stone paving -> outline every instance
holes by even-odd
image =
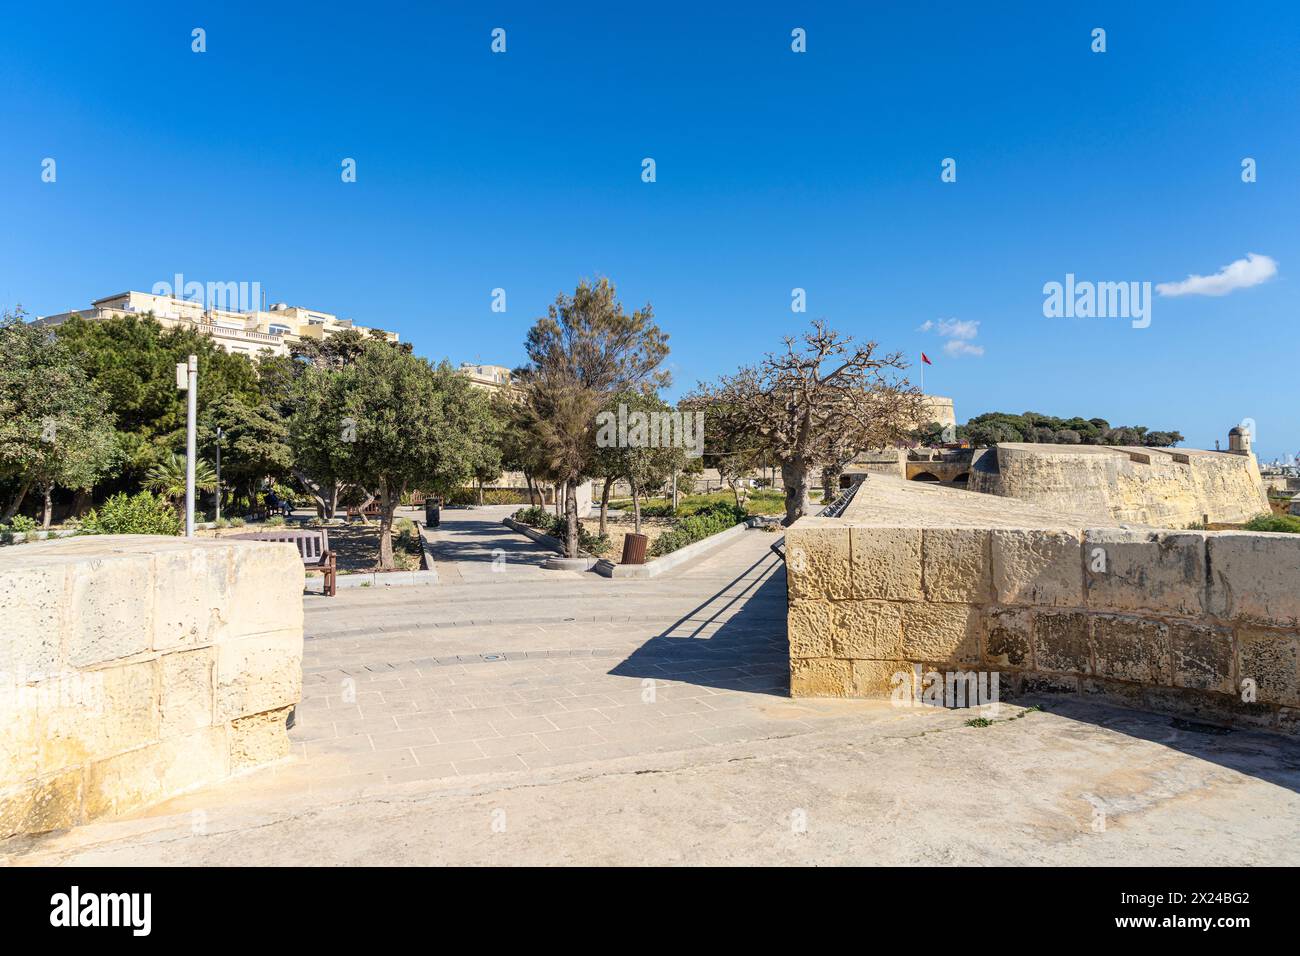
[[[303,777],[338,785],[389,782],[544,767],[692,747],[804,728],[796,721],[773,721],[747,706],[759,694],[783,699],[788,686],[783,566],[768,548],[779,536],[756,530],[726,553],[704,558],[689,573],[640,582],[615,581],[577,572],[542,571],[546,550],[499,524],[506,508],[446,512],[442,527],[428,534],[443,586],[344,593],[328,604],[308,599],[303,701],[292,737]]]
[[[784,863],[789,864],[1300,863],[1300,750],[1292,741],[1257,733],[1205,734],[1158,717],[1072,699],[1048,698],[1046,713],[1006,704],[993,727],[966,727],[969,712],[891,707],[887,701],[789,699],[783,566],[768,548],[779,536],[758,530],[682,569],[642,582],[539,569],[547,552],[497,524],[505,509],[451,510],[430,538],[443,582],[432,586],[343,590],[336,599],[307,596],[304,694],[287,761],[139,813],[0,847],[0,861],[17,864],[311,864]]]

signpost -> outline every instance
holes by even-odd
[[[187,391],[187,417],[185,519],[185,536],[194,537],[196,442],[197,382],[198,363],[196,355],[189,355],[187,363],[179,363],[176,367],[176,380],[178,389]]]

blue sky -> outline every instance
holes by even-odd
[[[647,4],[406,4],[155,4],[10,7],[0,42],[0,304],[43,315],[172,278],[260,282],[270,296],[396,330],[426,356],[516,365],[527,326],[581,277],[610,276],[629,308],[650,301],[671,339],[674,393],[759,357],[814,316],[886,348],[931,355],[926,389],[955,397],[959,420],[990,410],[1078,414],[1183,431],[1192,447],[1212,447],[1242,417],[1256,420],[1261,458],[1300,450],[1300,410],[1295,383],[1297,311],[1292,273],[1300,262],[1300,4],[1140,4],[948,3],[703,5]],[[1276,276],[1222,296],[1156,296],[1148,329],[1119,318],[1044,318],[1042,285],[1074,273],[1080,280],[1172,282],[1213,273],[1251,253],[1272,258]],[[949,355],[938,327],[962,330],[983,354]],[[793,287],[807,289],[807,315],[790,312]],[[207,30],[207,53],[191,53],[192,28]],[[1241,182],[1242,158],[1257,160],[1258,182]],[[491,312],[491,289],[506,289],[508,312]],[[357,160],[357,183],[341,182],[342,158]],[[57,182],[41,183],[42,158],[57,160]],[[489,51],[494,27],[506,29],[507,53]],[[957,182],[940,182],[942,159],[957,160]],[[807,53],[791,52],[793,28],[807,30]],[[657,182],[641,182],[642,158],[655,158]],[[1106,53],[1091,52],[1093,28],[1106,29]]]

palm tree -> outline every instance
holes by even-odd
[[[178,509],[182,509],[186,491],[186,458],[173,452],[150,468],[144,482],[145,486],[168,500]],[[214,468],[207,462],[198,458],[195,465],[195,491],[216,491],[217,483]]]

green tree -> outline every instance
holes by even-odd
[[[608,399],[599,418],[603,425],[597,429],[593,471],[606,481],[602,492],[600,533],[604,533],[609,488],[613,481],[621,478],[628,481],[632,493],[635,532],[641,532],[641,498],[660,488],[678,471],[686,466],[686,449],[665,442],[667,437],[661,433],[656,437],[648,424],[650,415],[661,416],[674,410],[655,393],[640,391],[623,391]]]
[[[121,466],[124,479],[139,481],[153,465],[185,443],[186,417],[186,394],[175,387],[175,367],[193,353],[199,360],[198,406],[201,412],[223,395],[233,394],[252,406],[262,401],[255,367],[247,356],[226,352],[206,332],[184,326],[164,329],[151,315],[118,317],[92,322],[75,317],[56,328],[56,335],[84,371],[91,387],[104,395],[123,455]]]
[[[393,512],[408,489],[447,493],[467,481],[481,461],[481,447],[489,442],[493,426],[487,397],[444,362],[435,367],[426,360],[382,341],[367,341],[354,361],[344,367],[309,367],[301,377],[297,394],[300,399],[289,429],[296,454],[314,464],[321,464],[336,478],[377,490],[380,509],[378,568],[389,571],[394,568],[392,537]]]
[[[292,450],[288,442],[288,426],[274,406],[267,402],[250,405],[238,395],[229,393],[218,398],[205,409],[200,419],[197,436],[198,446],[206,456],[214,460],[217,443],[216,430],[222,429],[221,449],[222,485],[240,489],[252,505],[259,484],[265,479],[278,481],[288,476],[293,468]]]
[[[27,323],[21,310],[0,316],[0,477],[8,478],[16,490],[3,513],[6,521],[16,514],[28,492],[34,488],[43,495],[42,527],[50,527],[53,491],[57,487],[88,491],[115,459],[117,451],[111,428],[107,425],[104,399],[91,385],[69,351],[47,329]]]

